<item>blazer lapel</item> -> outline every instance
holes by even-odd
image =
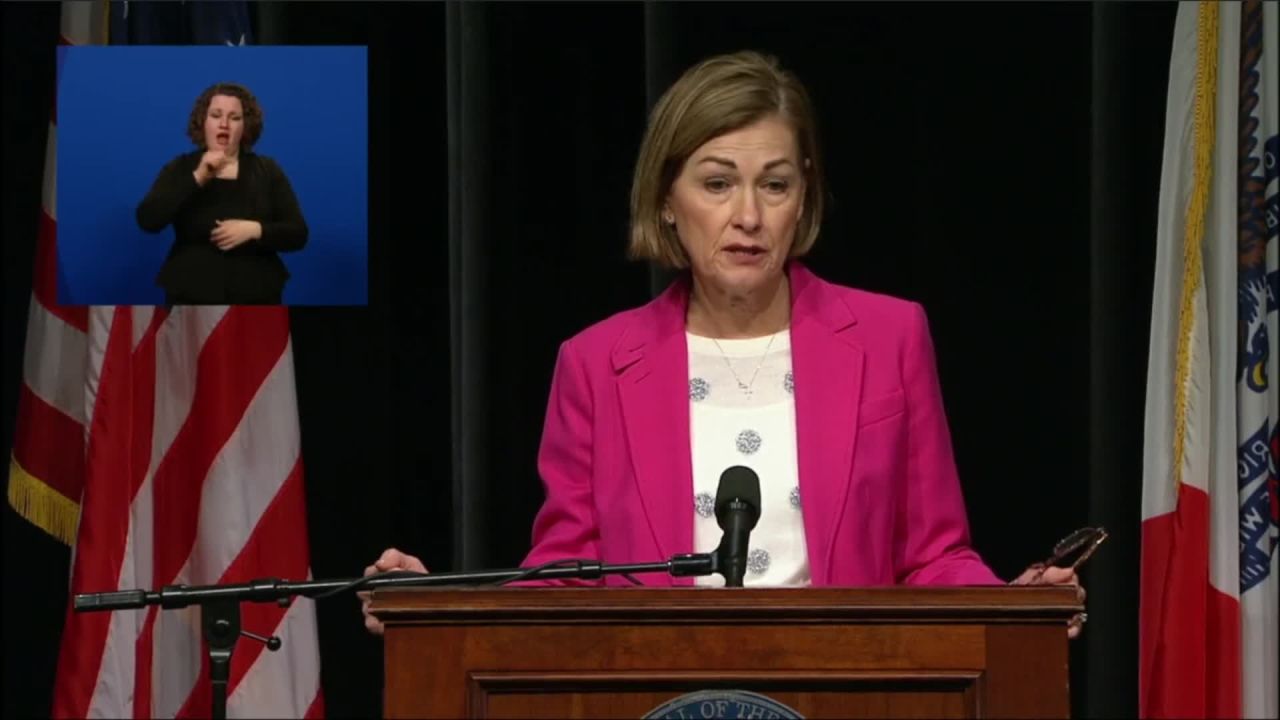
[[[862,389],[863,353],[846,331],[856,324],[856,318],[841,298],[826,291],[824,283],[795,261],[788,268],[792,297],[791,341],[795,394],[799,484],[812,582],[816,585],[825,584],[830,576],[834,535],[847,502],[857,429],[857,413]],[[684,328],[688,294],[688,280],[680,280],[642,310],[612,350],[612,361],[617,377],[621,409],[639,495],[661,559],[693,550],[693,501],[688,398],[688,359]],[[692,585],[694,579],[661,577],[660,584]]]
[[[830,575],[834,537],[847,501],[857,429],[857,415],[862,387],[864,354],[845,331],[856,324],[856,318],[842,298],[826,291],[825,284],[794,261],[789,274],[792,291],[792,359],[794,382],[799,484],[812,584],[826,584]]]
[[[674,554],[691,552],[693,548],[693,499],[689,420],[687,344],[684,329],[688,290],[686,281],[678,281],[641,311],[613,349],[612,360],[617,379],[621,410],[638,490],[660,557],[653,560],[664,560]],[[660,578],[657,583],[692,584],[692,578]]]

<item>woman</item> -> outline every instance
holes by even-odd
[[[818,238],[824,190],[812,110],[804,87],[773,60],[751,52],[712,58],[686,72],[654,107],[635,171],[631,202],[631,255],[686,272],[650,304],[609,317],[561,345],[538,460],[547,498],[535,521],[527,568],[562,558],[595,558],[611,563],[648,562],[680,553],[713,551],[722,536],[712,511],[719,476],[728,466],[747,465],[760,476],[763,514],[752,536],[746,586],[1003,584],[971,547],[924,311],[918,304],[826,283],[798,262]],[[365,574],[396,569],[426,571],[418,559],[391,548]],[[1030,567],[1016,582],[1079,583],[1070,569]],[[696,581],[651,574],[648,585],[680,585]],[[382,627],[366,611],[366,625],[376,634]],[[696,579],[698,584],[723,584],[715,577]],[[1083,620],[1077,617],[1068,632],[1076,636]]]
[[[251,152],[263,129],[263,112],[249,89],[234,83],[216,83],[198,97],[189,120],[188,135],[199,150],[178,156],[164,167],[136,211],[138,225],[154,234],[173,224],[176,239],[156,280],[166,292],[166,304],[280,304],[289,273],[276,253],[299,250],[306,244],[308,231],[297,200],[283,171],[273,159]]]

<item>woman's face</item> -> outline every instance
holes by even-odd
[[[689,157],[672,186],[664,210],[664,222],[674,221],[681,244],[689,257],[695,280],[737,296],[760,288],[781,275],[803,211],[804,180],[797,142],[791,126],[777,116],[770,116],[744,128],[721,135],[703,144]]]
[[[207,150],[221,150],[229,155],[237,155],[244,129],[244,119],[241,101],[236,97],[224,95],[214,95],[210,101],[204,124],[205,145]]]

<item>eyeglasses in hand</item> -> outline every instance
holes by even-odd
[[[1074,570],[1088,560],[1108,537],[1106,530],[1100,527],[1083,527],[1071,533],[1056,544],[1049,558],[1033,567],[1038,567],[1040,574],[1050,567],[1064,567]]]

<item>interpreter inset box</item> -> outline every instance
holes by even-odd
[[[58,48],[56,216],[59,304],[232,304],[367,305],[368,294],[367,48],[359,47],[291,46],[66,46]]]

